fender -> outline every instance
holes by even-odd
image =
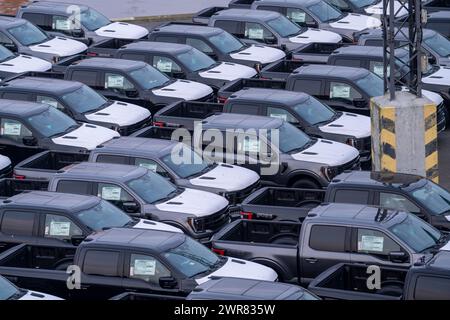
[[[311,179],[317,182],[320,186],[325,187],[326,187],[326,184],[321,183],[326,180],[322,177],[311,171],[303,170],[304,169],[299,169],[294,171],[293,171],[288,174],[287,179],[289,183],[293,181],[291,180],[294,180],[294,178],[303,177]]]
[[[266,258],[260,257],[250,259],[251,263],[252,262],[261,264],[271,268],[278,274],[278,280],[281,281],[289,281],[293,279],[296,275],[293,276],[289,274],[283,266],[277,262],[273,260]]]

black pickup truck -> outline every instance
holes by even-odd
[[[441,251],[433,258],[426,262],[418,263],[407,270],[396,268],[380,266],[380,287],[371,289],[368,288],[367,283],[368,278],[374,271],[368,272],[368,266],[356,264],[339,264],[328,269],[311,282],[308,289],[323,298],[329,300],[424,300],[450,300],[450,270],[448,262],[450,258],[449,252]]]

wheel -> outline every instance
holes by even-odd
[[[297,180],[292,184],[293,189],[294,188],[298,188],[311,189],[320,189],[320,186],[314,181],[310,179],[306,178],[301,178]]]
[[[283,235],[277,235],[273,237],[269,240],[269,243],[273,244],[284,245],[292,245],[294,246],[298,244],[298,236],[294,234],[287,234]]]

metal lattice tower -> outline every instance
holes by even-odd
[[[407,87],[410,92],[420,97],[422,96],[421,80],[422,76],[422,68],[424,57],[421,44],[423,36],[422,29],[422,23],[426,17],[426,13],[422,9],[422,0],[400,0],[396,2],[401,4],[395,9],[394,0],[383,0],[383,35],[384,57],[384,86],[385,92],[389,91],[391,100],[395,100],[395,93],[396,87],[401,86]],[[409,72],[403,80],[395,78],[395,70],[398,64],[408,66]],[[395,57],[395,49],[402,48],[409,50],[409,61],[404,62]],[[408,17],[401,22],[397,22],[395,16],[402,10],[408,11]],[[395,41],[396,37],[403,38],[402,41]],[[392,76],[390,78],[388,70]]]

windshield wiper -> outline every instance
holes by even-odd
[[[164,202],[173,198],[180,193],[181,188],[179,188],[175,190],[166,195],[165,197],[155,200],[152,204],[160,202]]]

